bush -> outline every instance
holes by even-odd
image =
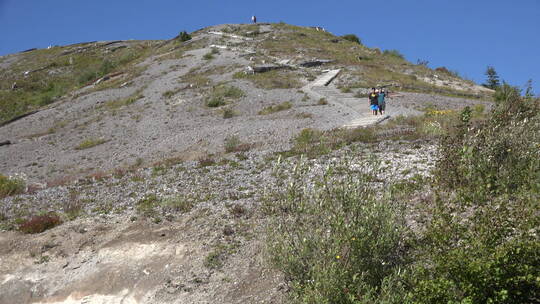
[[[475,125],[469,121],[470,113],[462,112],[461,122],[441,143],[441,158],[437,165],[433,187],[435,192],[427,204],[429,219],[416,255],[419,262],[413,268],[410,283],[413,288],[411,292],[411,301],[421,303],[533,303],[540,297],[540,254],[540,245],[537,234],[540,223],[537,204],[540,199],[540,110],[538,104],[525,101],[518,96],[511,96],[507,99],[502,99],[486,121]]]
[[[34,216],[19,225],[19,230],[24,233],[31,234],[40,233],[57,226],[61,224],[62,222],[59,216],[54,213],[50,213],[45,215],[40,215]]]
[[[461,189],[464,194],[479,195],[474,199],[485,199],[494,194],[511,194],[518,193],[523,190],[539,189],[538,181],[540,177],[540,123],[539,106],[535,103],[523,101],[519,96],[510,95],[507,100],[502,102],[494,111],[489,119],[484,123],[470,130],[470,124],[466,121],[456,130],[443,140],[442,147],[442,158],[438,165],[438,176],[441,182],[453,189]]]
[[[157,216],[157,211],[156,209],[160,203],[161,202],[155,194],[151,194],[138,201],[136,205],[136,209],[137,213],[146,217],[153,217]]]
[[[353,34],[349,34],[341,36],[343,39],[360,44],[361,44],[361,42],[357,35]]]
[[[228,119],[234,117],[236,114],[234,110],[230,109],[224,109],[223,113],[223,117],[224,119]]]
[[[187,31],[183,31],[179,33],[178,39],[182,42],[184,42],[192,39],[191,35],[186,32]]]
[[[224,105],[229,101],[234,101],[246,95],[241,89],[233,86],[219,85],[214,87],[213,86],[210,96],[207,97],[206,105],[209,107],[218,107]]]
[[[204,54],[202,58],[205,60],[210,60],[214,59],[213,52],[209,52],[205,54]]]
[[[283,181],[283,191],[274,196],[276,201],[267,203],[267,212],[275,216],[269,227],[269,237],[268,248],[271,254],[271,261],[284,272],[286,279],[290,282],[292,299],[299,303],[372,303],[390,297],[401,298],[397,278],[397,270],[404,264],[403,256],[406,227],[398,206],[377,197],[374,189],[370,182],[377,170],[373,163],[355,164],[356,170],[352,170],[349,161],[344,161],[329,168],[322,174],[313,178],[310,173],[311,169],[304,164],[296,164],[293,176],[286,176],[285,171],[276,173]]]
[[[519,99],[520,97],[520,91],[518,87],[512,86],[505,82],[504,81],[502,86],[497,86],[495,92],[493,96],[495,101],[498,102],[506,102],[506,103],[514,101]]]
[[[221,96],[211,96],[211,97],[207,99],[206,104],[209,107],[218,107],[226,104],[224,98]]]
[[[383,55],[397,58],[402,59],[404,59],[404,57],[399,51],[394,49],[395,50],[384,50]]]
[[[0,199],[9,196],[18,194],[23,193],[25,189],[25,185],[24,181],[19,179],[9,178],[5,176],[0,174]]]

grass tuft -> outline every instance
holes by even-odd
[[[292,103],[289,101],[285,101],[287,102],[278,103],[280,104],[270,106],[265,108],[258,112],[259,115],[267,115],[282,111],[288,110],[288,109],[292,108]]]
[[[18,179],[14,178],[10,178],[0,174],[0,199],[9,196],[23,193],[25,190],[25,184],[23,180]]]
[[[106,142],[107,142],[107,140],[100,138],[88,138],[75,147],[76,150],[82,150],[91,148],[102,144]]]

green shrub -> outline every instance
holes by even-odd
[[[259,115],[267,115],[281,111],[287,110],[291,108],[292,107],[292,103],[288,101],[280,103],[279,104],[270,106],[265,108],[258,112]]]
[[[275,217],[269,227],[268,249],[271,254],[271,261],[284,272],[286,280],[290,281],[292,302],[305,303],[375,303],[394,296],[397,304],[404,296],[398,285],[398,269],[405,264],[404,258],[406,228],[404,220],[399,211],[399,206],[378,198],[370,182],[373,178],[375,164],[367,163],[355,167],[363,169],[351,170],[348,160],[330,167],[321,175],[313,177],[308,173],[311,169],[304,164],[297,164],[291,177],[285,171],[276,173],[283,181],[283,191],[272,195],[276,199],[266,203],[267,212]]]
[[[245,96],[245,93],[240,89],[236,87],[232,86],[222,85],[214,86],[209,96],[207,97],[206,102],[207,107],[218,107],[227,104],[227,101],[233,101]]]
[[[25,184],[23,180],[11,178],[5,176],[0,174],[0,199],[5,197],[22,193],[25,191]]]
[[[346,40],[360,44],[361,44],[361,42],[357,35],[353,34],[346,34],[348,35],[344,35],[340,37]]]
[[[397,58],[402,59],[404,59],[404,57],[398,50],[392,49],[394,50],[384,50],[383,55]]]
[[[31,234],[40,233],[57,226],[61,224],[62,222],[59,216],[54,213],[50,213],[45,215],[38,215],[34,216],[29,219],[22,222],[19,226],[19,230],[24,233]]]
[[[505,82],[504,81],[502,86],[497,86],[495,92],[493,96],[496,102],[509,102],[517,100],[520,98],[520,91],[518,87],[512,86]]]
[[[76,150],[79,150],[88,149],[104,143],[108,141],[107,140],[99,138],[88,138],[75,147]]]
[[[455,131],[443,140],[442,147],[442,158],[438,165],[438,177],[445,185],[455,189],[461,189],[463,194],[478,195],[475,199],[484,199],[493,194],[512,194],[539,188],[538,181],[540,177],[540,153],[538,148],[540,144],[540,108],[537,103],[523,101],[518,95],[498,105],[490,117],[486,122],[471,129],[470,123],[466,121]]]
[[[136,207],[137,214],[138,213],[146,217],[156,217],[157,215],[157,208],[161,202],[161,200],[154,194],[150,194],[145,197],[137,202]]]
[[[474,124],[470,122],[470,111],[462,112],[461,123],[445,137],[441,144],[441,158],[434,173],[433,196],[426,204],[429,219],[415,255],[418,261],[413,267],[409,283],[412,288],[410,293],[412,302],[419,303],[533,303],[540,297],[540,245],[537,234],[540,223],[537,204],[540,199],[540,118],[538,104],[525,101],[518,96],[513,96],[500,102],[486,121]]]
[[[327,99],[325,98],[320,98],[317,103],[319,105],[327,105],[328,103]]]
[[[228,119],[233,117],[237,114],[236,113],[233,109],[231,109],[228,108],[223,110],[223,117],[224,119]]]
[[[169,90],[165,92],[161,95],[165,98],[168,99],[175,95],[177,93],[174,91]]]
[[[226,104],[224,98],[221,96],[211,96],[211,97],[207,99],[206,104],[209,107],[217,107],[222,106]]]
[[[204,54],[202,58],[205,60],[210,60],[214,59],[213,53],[214,54],[211,50],[211,52],[209,52],[205,54]]]

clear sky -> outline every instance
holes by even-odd
[[[411,62],[416,63],[417,59],[428,60],[431,67],[445,66],[481,84],[485,79],[484,72],[488,65],[493,65],[501,78],[514,85],[523,86],[529,78],[533,79],[536,94],[540,94],[540,0],[381,0],[377,1],[357,0],[334,1],[272,0],[265,1],[227,0],[53,0],[0,0],[0,56],[35,47],[40,48],[86,41],[134,39],[166,39],[174,37],[181,30],[193,31],[207,26],[225,23],[246,23],[254,13],[261,22],[285,22],[290,24],[308,26],[321,26],[337,35],[353,33],[359,36],[365,45],[385,49],[397,49]]]

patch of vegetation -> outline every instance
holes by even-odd
[[[327,105],[328,103],[327,99],[325,98],[320,98],[317,103],[319,105]]]
[[[114,52],[106,52],[106,48],[98,44],[77,45],[36,50],[26,53],[17,54],[19,60],[9,67],[9,71],[0,75],[0,98],[3,102],[0,106],[0,123],[25,113],[45,106],[59,99],[67,94],[104,76],[113,73],[122,72],[128,76],[138,72],[135,64],[150,55],[154,43],[147,41],[130,42],[130,47],[119,49]],[[17,88],[10,89],[15,82]],[[84,49],[77,53],[76,48]]]
[[[267,115],[282,111],[288,110],[288,109],[292,108],[292,104],[290,101],[286,101],[278,104],[266,107],[257,113],[260,115]]]
[[[202,168],[215,165],[216,163],[215,159],[210,155],[207,156],[202,158],[201,157],[198,161],[198,167],[201,168]]]
[[[223,110],[223,117],[224,119],[228,119],[233,117],[237,115],[235,111],[232,109],[228,108]]]
[[[223,85],[219,85],[212,88],[210,95],[206,99],[206,105],[209,107],[217,107],[225,105],[228,102],[234,101],[246,95],[242,90],[236,87],[232,86]]]
[[[251,149],[251,145],[247,143],[244,143],[240,140],[238,136],[234,135],[230,136],[227,136],[224,141],[224,146],[225,152],[229,153],[234,152],[243,152],[247,151]]]
[[[238,79],[246,79],[252,81],[256,87],[263,89],[287,89],[298,88],[302,87],[302,83],[298,79],[300,76],[294,73],[281,70],[273,70],[263,73],[247,74],[243,72],[238,72],[233,75],[233,78]]]
[[[191,35],[186,32],[187,31],[183,31],[179,33],[178,39],[182,42],[188,41],[192,39]]]
[[[102,138],[88,138],[83,141],[78,145],[75,148],[75,150],[82,150],[91,148],[104,143],[108,141]]]
[[[370,185],[373,178],[373,164],[367,163],[359,166],[365,169],[361,172],[351,170],[351,164],[346,160],[327,170],[320,176],[306,178],[310,169],[305,163],[297,163],[291,177],[288,172],[277,172],[283,179],[282,191],[274,195],[275,199],[266,204],[266,212],[273,215],[273,220],[269,227],[268,249],[271,254],[271,262],[282,270],[290,284],[292,303],[383,303],[383,299],[396,299],[404,294],[399,278],[399,269],[407,264],[402,253],[407,247],[406,238],[407,230],[399,204],[391,204],[377,197],[375,189]]]
[[[302,119],[307,119],[312,118],[315,116],[312,113],[302,112],[295,115],[295,117]]]
[[[77,218],[82,214],[84,210],[83,206],[83,202],[70,194],[70,199],[65,204],[64,202],[63,208],[62,208],[66,218],[69,220],[73,220]]]
[[[410,122],[419,126],[439,116],[453,116],[452,124],[441,124],[440,155],[432,179],[416,175],[409,179],[391,184],[387,188],[379,184],[377,163],[367,162],[360,164],[355,160],[354,170],[349,160],[345,159],[328,167],[324,174],[313,176],[314,170],[301,159],[297,165],[286,163],[276,167],[277,189],[283,189],[268,196],[263,208],[271,218],[268,246],[272,262],[283,271],[291,289],[291,300],[295,303],[534,303],[540,295],[540,245],[538,241],[540,186],[540,100],[531,100],[511,94],[498,104],[490,116],[475,119],[473,110],[467,107],[459,113],[431,113]],[[311,143],[326,140],[323,131],[304,130],[298,140],[309,148]],[[408,230],[405,218],[415,220],[415,230]]]
[[[341,38],[361,45],[361,42],[357,35],[353,34],[347,34],[342,36],[341,37]]]
[[[172,197],[164,199],[161,203],[162,207],[169,210],[176,212],[186,213],[192,210],[192,209],[195,205],[195,202],[191,199],[187,197],[179,195],[179,196]]]
[[[0,174],[0,199],[9,196],[23,193],[25,190],[25,183],[23,180],[15,178],[10,178]]]
[[[304,129],[297,135],[293,141],[293,146],[291,150],[279,154],[286,156],[301,155],[305,155],[310,158],[314,158],[328,153],[333,150],[341,148],[355,142],[359,142],[370,143],[385,140],[406,140],[429,139],[436,139],[445,136],[450,128],[459,121],[461,113],[453,111],[428,111],[425,115],[408,117],[398,116],[383,125],[379,125],[362,128],[348,129],[336,129],[325,131],[321,131],[313,129]],[[481,119],[482,115],[471,111],[471,120],[474,121]]]
[[[156,218],[158,215],[157,208],[161,204],[161,200],[154,194],[150,194],[145,197],[137,202],[136,207],[136,209],[137,213],[145,217],[152,217]]]
[[[27,220],[24,220],[19,226],[19,230],[24,233],[30,234],[34,234],[43,232],[47,230],[55,227],[61,224],[62,222],[60,218],[57,214],[53,213],[42,215],[38,215],[34,216]]]
[[[124,98],[120,98],[115,100],[109,101],[104,104],[104,106],[111,110],[115,110],[128,105],[132,104],[141,99],[145,97],[142,93],[142,89],[140,89],[135,92],[129,96]]]
[[[540,109],[538,101],[528,102],[518,96],[510,95],[508,99],[502,101],[487,120],[472,124],[466,112],[462,114],[461,124],[442,141],[441,148],[442,155],[435,172],[436,193],[433,200],[429,202],[431,215],[423,241],[418,250],[418,257],[423,262],[414,264],[413,287],[413,299],[421,303],[447,302],[492,303],[530,303],[540,296],[540,284],[537,279],[540,275],[538,268],[540,261],[540,245],[537,235],[540,225],[537,202],[540,197],[540,160],[538,156],[540,144]]]
[[[168,99],[175,95],[177,92],[170,90],[166,91],[161,95],[165,98]]]
[[[404,59],[404,57],[398,50],[392,49],[394,50],[384,50],[383,55],[387,56],[396,57],[394,58]]]
[[[205,60],[210,60],[214,59],[214,55],[219,54],[219,50],[216,48],[212,48],[211,51],[205,54],[204,54],[202,58]]]
[[[232,242],[230,243],[220,243],[214,247],[214,248],[205,258],[204,262],[204,266],[210,269],[218,269],[222,268],[225,260],[228,255],[235,253],[239,244],[236,242]]]

